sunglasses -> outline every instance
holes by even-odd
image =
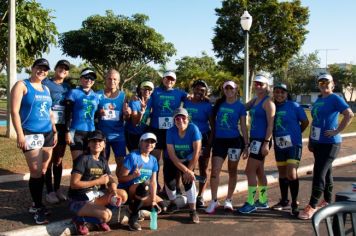
[[[84,80],[89,81],[87,80],[95,81],[95,78],[91,77],[82,77]]]
[[[142,90],[147,91],[152,91],[152,88],[148,87],[143,87],[145,88],[141,88]]]
[[[320,81],[317,83],[321,86],[325,85],[329,85],[330,83],[330,81]]]
[[[174,119],[177,121],[181,120],[186,121],[187,119],[187,117],[183,115],[177,115]]]

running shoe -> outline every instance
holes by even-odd
[[[297,201],[296,203],[292,203],[291,206],[291,214],[292,216],[296,216],[296,218],[299,214],[299,204]]]
[[[105,231],[106,232],[111,231],[111,230],[110,226],[106,223],[100,223],[102,224],[97,224],[97,226],[101,231]]]
[[[72,221],[76,230],[77,234],[80,235],[87,235],[89,234],[89,230],[85,223],[85,222]]]
[[[45,207],[45,206],[38,208],[35,207],[33,202],[32,204],[29,208],[28,212],[32,214],[35,214],[37,211],[42,210],[43,210],[45,215],[47,216],[51,214],[50,210]]]
[[[245,203],[241,208],[240,207],[238,211],[243,214],[248,214],[253,212],[257,210],[257,209],[255,205],[250,205],[249,203],[245,202]]]
[[[192,223],[197,224],[200,222],[198,214],[196,210],[192,210],[190,213],[190,216]]]
[[[196,207],[199,208],[204,208],[205,206],[204,200],[202,196],[197,196],[196,203]]]
[[[176,203],[175,202],[171,202],[169,206],[167,207],[167,211],[166,212],[171,214],[172,213],[173,213],[179,210],[179,209]]]
[[[210,202],[208,206],[205,210],[206,213],[210,214],[214,214],[216,209],[219,205],[219,202],[217,200],[214,200],[210,201]]]
[[[305,220],[310,219],[311,219],[313,215],[316,211],[318,209],[313,208],[309,205],[307,205],[304,209],[303,211],[299,212],[298,218],[301,219]]]
[[[47,219],[45,214],[44,209],[39,209],[41,210],[37,210],[37,211],[34,215],[34,219],[36,224],[40,225],[44,224],[48,224],[50,222]]]
[[[226,199],[224,203],[224,210],[230,211],[234,211],[233,210],[232,200],[230,199]]]
[[[255,202],[255,207],[258,209],[268,209],[269,207],[268,202],[262,203],[258,200]]]
[[[139,218],[138,214],[131,214],[130,218],[129,219],[128,226],[129,224],[129,229],[132,231],[140,231],[142,230],[141,226],[138,222],[138,216]]]
[[[48,195],[47,193],[45,198],[48,203],[53,204],[58,203],[60,201],[57,196],[55,192],[50,192]]]
[[[61,189],[58,189],[56,192],[56,194],[57,198],[61,201],[66,201],[67,200],[67,196],[63,193]]]
[[[324,200],[323,200],[317,205],[317,209],[323,208],[324,207],[330,204],[326,201]]]
[[[274,210],[283,211],[281,210],[286,210],[290,209],[289,200],[284,200],[280,199],[280,201],[276,204],[271,207]]]

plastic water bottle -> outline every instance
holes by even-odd
[[[121,198],[119,198],[114,195],[113,194],[110,198],[110,204],[115,207],[120,207],[121,205]]]
[[[157,212],[155,208],[153,207],[151,211],[150,218],[150,229],[153,230],[157,230],[158,227],[157,222]]]

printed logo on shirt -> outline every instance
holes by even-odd
[[[282,124],[283,118],[286,114],[286,111],[280,111],[276,113],[275,124],[275,129],[278,130],[283,130],[284,132],[285,128]]]
[[[83,108],[84,112],[84,118],[87,119],[92,119],[93,117],[92,118],[93,105],[91,101],[92,100],[84,99],[83,98],[84,110]]]
[[[222,107],[221,109],[220,107],[221,116],[217,119],[220,120],[220,127],[224,127],[225,128],[230,129],[232,125],[228,123],[230,122],[229,121],[230,113],[231,115],[234,111],[233,109]]]
[[[162,101],[162,111],[165,112],[170,111],[168,112],[173,112],[173,110],[171,108],[171,101],[174,101],[175,100],[174,96],[166,96],[162,95],[158,98]]]
[[[320,107],[324,106],[324,102],[323,101],[321,102],[317,102],[313,104],[312,114],[313,122],[315,122],[315,124],[319,124],[320,120],[319,115],[319,111]]]

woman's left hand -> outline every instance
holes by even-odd
[[[244,160],[248,158],[249,154],[249,147],[247,146],[245,146],[243,150],[242,157]]]
[[[261,148],[261,152],[262,156],[267,156],[269,152],[269,143],[265,142],[264,142]]]
[[[329,138],[334,136],[338,134],[339,132],[336,130],[326,130],[324,133],[325,136]]]
[[[188,183],[190,183],[195,180],[194,172],[188,169],[183,175],[183,182],[187,184]]]

